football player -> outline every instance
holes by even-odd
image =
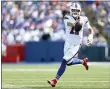
[[[69,66],[77,64],[82,64],[85,68],[87,71],[89,67],[88,66],[87,61],[88,63],[88,58],[84,58],[83,60],[80,59],[75,57],[76,55],[77,54],[82,42],[83,34],[84,27],[87,27],[89,33],[88,34],[88,44],[92,43],[93,39],[93,32],[92,28],[89,23],[88,18],[86,16],[82,16],[80,15],[81,11],[81,7],[80,4],[75,2],[76,3],[73,3],[70,7],[70,14],[66,15],[65,14],[64,21],[64,22],[66,30],[66,38],[64,46],[64,54],[62,62],[54,79],[46,81],[53,87],[55,87],[55,85],[56,85],[58,81],[61,77],[65,71],[66,70],[66,66]]]

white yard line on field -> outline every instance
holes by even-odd
[[[110,67],[110,62],[88,62],[88,65],[91,66],[105,66]]]
[[[5,77],[4,81],[12,81],[16,80],[21,81],[27,80],[38,81],[42,79],[36,79],[36,77],[32,78],[33,79],[29,79],[27,76],[27,78],[23,78],[23,79],[20,77],[17,78],[17,76],[15,77],[11,77],[7,79]],[[90,81],[88,80],[93,81],[110,81],[109,78],[110,77],[103,77],[107,80],[99,80],[95,79],[98,77],[90,77],[86,78],[86,81],[87,80]],[[83,78],[79,77],[81,78],[73,78],[70,77],[66,78],[62,78],[64,79],[59,81],[64,81],[68,79],[70,82],[72,78],[73,79],[75,80],[73,81],[81,81],[85,80],[85,79],[85,78],[81,77]],[[43,76],[43,80],[46,80],[48,78],[44,78]],[[42,78],[42,77],[41,76],[41,78]],[[18,80],[18,78],[19,78],[19,79]]]
[[[106,82],[110,83],[110,81],[100,81],[102,80],[99,81],[95,80],[97,81],[91,80],[85,81],[79,81],[81,80],[77,81],[79,80],[75,81],[77,80],[73,81],[69,80],[71,81],[65,81],[61,80],[61,81],[58,82],[77,82],[82,83],[83,82],[83,83],[87,82],[91,82],[94,83],[99,82],[99,83],[103,82],[106,83],[104,82],[108,83]],[[34,82],[40,82],[44,83],[48,81],[44,81],[38,80],[37,79],[33,81],[32,79],[31,83]],[[26,80],[22,81],[18,79],[16,79],[18,84],[19,81],[20,83],[25,82],[26,82]],[[16,81],[12,79],[11,78],[9,82],[12,81]],[[30,80],[31,80],[31,79],[30,78]]]
[[[25,88],[25,85],[16,85],[8,84],[4,84],[3,83],[2,88],[12,88],[10,89],[14,88],[12,89],[19,88],[20,88],[27,89],[27,88]],[[28,89],[32,89],[33,88],[29,88]]]
[[[47,84],[48,85],[44,85],[40,84],[42,85],[38,84],[40,85],[34,84],[32,84],[28,85],[30,84],[19,85],[5,84],[4,85],[3,83],[2,88],[13,88],[13,89],[17,88],[30,89],[34,89],[30,87],[36,87],[36,89],[37,89],[37,87],[39,88],[42,87],[40,88],[49,87],[51,86]],[[74,84],[72,85],[60,85],[60,87],[69,87],[67,88],[72,87],[85,87],[85,85],[83,84],[75,84],[77,85]],[[100,89],[103,85],[105,87],[106,85],[106,88],[110,87],[105,84],[104,84],[102,85],[101,85]],[[86,87],[90,87],[90,89],[92,85],[91,84],[87,84]],[[58,87],[58,86],[57,85],[57,87]]]
[[[50,72],[54,71],[53,72],[58,70],[56,69],[2,69],[2,71],[6,71],[7,73],[7,71],[12,72],[25,72],[23,71],[27,72],[30,71],[34,72],[39,71],[39,72],[43,72],[47,71],[45,72],[50,71]]]

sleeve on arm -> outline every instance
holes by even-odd
[[[64,19],[65,28],[69,27],[73,27],[73,23],[72,22],[68,16],[65,16]]]
[[[86,23],[85,24],[91,35],[95,34],[94,33],[89,21],[87,17],[86,18]]]
[[[88,29],[92,29],[92,28],[89,21],[87,17],[84,19],[86,19],[86,23],[85,24],[87,28]]]
[[[67,28],[67,23],[69,19],[66,17],[64,17],[64,23]]]

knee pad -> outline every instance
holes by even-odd
[[[62,63],[68,65],[66,66],[71,66],[71,60],[72,62],[71,58],[69,61],[66,61],[64,58],[62,61]]]
[[[67,62],[64,58],[62,61],[62,62],[67,64]]]
[[[72,65],[69,63],[68,65],[68,60],[67,62],[64,58],[62,62],[63,63],[64,63],[68,66]]]
[[[68,60],[70,61],[67,61],[67,66],[70,66],[71,64],[72,59],[72,58]]]

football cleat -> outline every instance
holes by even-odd
[[[55,79],[51,80],[46,81],[53,87],[55,87],[57,82],[57,80]]]
[[[87,63],[88,62],[88,58],[84,58],[83,60],[83,64],[87,71],[89,68],[89,67]]]

